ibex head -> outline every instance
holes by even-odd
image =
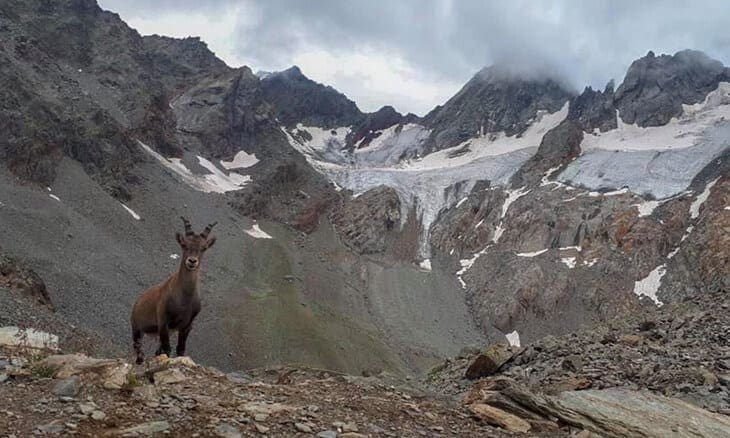
[[[189,221],[183,217],[181,217],[184,224],[185,234],[176,233],[176,238],[183,252],[182,259],[186,268],[191,271],[197,270],[199,268],[203,255],[206,250],[214,245],[216,238],[208,235],[217,222],[208,225],[201,234],[195,234]]]

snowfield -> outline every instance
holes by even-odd
[[[581,145],[583,154],[563,171],[558,178],[562,182],[584,186],[594,190],[627,187],[633,192],[639,194],[650,194],[656,198],[661,199],[677,194],[686,189],[697,174],[716,157],[730,146],[730,83],[722,82],[715,91],[709,93],[704,102],[684,106],[684,114],[663,126],[643,128],[623,123],[618,117],[618,128],[604,133],[586,134]],[[645,214],[652,205],[647,205],[640,213]]]

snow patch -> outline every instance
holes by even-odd
[[[519,347],[521,346],[520,342],[520,338],[519,334],[517,330],[515,330],[510,333],[506,334],[505,336],[510,346]]]
[[[419,267],[427,271],[431,271],[432,268],[430,259],[424,259],[419,263]]]
[[[714,180],[708,183],[702,193],[697,196],[690,206],[690,210],[691,219],[695,219],[699,216],[699,212],[701,207],[708,198],[710,194],[711,189],[716,183],[719,179],[719,177]]]
[[[561,262],[566,265],[569,269],[571,269],[575,268],[576,264],[576,257],[567,257],[565,258],[561,258]]]
[[[634,292],[638,297],[645,296],[649,298],[658,306],[662,306],[663,304],[657,297],[657,293],[660,286],[662,277],[666,274],[666,265],[663,264],[658,266],[653,270],[643,279],[635,282]]]
[[[557,249],[560,251],[564,251],[573,250],[580,252],[582,251],[582,250],[581,246],[569,246],[565,247],[561,247]]]
[[[663,200],[651,200],[647,201],[637,204],[633,204],[632,206],[636,207],[639,213],[637,217],[643,217],[650,216],[655,209],[665,201]]]
[[[140,220],[141,218],[137,213],[123,203],[120,203],[125,210],[136,220]]]
[[[251,167],[259,162],[255,154],[249,154],[241,149],[234,157],[231,161],[220,161],[220,163],[226,170],[245,168]]]
[[[138,142],[142,148],[164,166],[180,177],[181,179],[191,187],[197,190],[208,193],[224,193],[242,189],[251,181],[251,177],[247,175],[242,175],[232,171],[226,174],[205,158],[198,156],[199,163],[211,173],[203,175],[194,174],[186,167],[179,158],[166,158],[142,142],[138,140]]]
[[[515,254],[519,257],[528,257],[530,258],[535,257],[544,253],[548,251],[548,249],[544,249],[537,251],[533,252],[519,253]]]
[[[261,229],[257,223],[254,223],[250,229],[244,230],[245,233],[255,238],[260,239],[272,239],[273,237],[267,233],[262,230]]]
[[[181,257],[177,254],[172,254],[168,257],[170,258],[174,260],[180,259],[178,258]]]
[[[49,194],[49,197],[59,202],[61,202],[60,198],[57,196],[53,194]]]
[[[529,193],[531,191],[526,189],[524,186],[515,190],[506,190],[507,196],[502,207],[499,225],[496,226],[492,241],[496,244],[505,230],[504,223],[504,219],[506,215],[511,204],[521,197]]]
[[[583,265],[587,267],[591,267],[597,263],[598,262],[598,258],[596,258],[589,260],[585,260],[583,263]]]
[[[462,267],[456,274],[457,278],[461,285],[463,289],[466,289],[466,284],[463,280],[462,277],[474,264],[479,258],[487,252],[492,245],[490,244],[480,251],[476,253],[469,259],[464,259],[460,260],[460,264]]]

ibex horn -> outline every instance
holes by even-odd
[[[184,224],[185,230],[185,234],[186,236],[193,235],[194,233],[192,229],[191,223],[188,220],[181,216],[181,218]]]
[[[218,222],[214,222],[214,223],[208,225],[201,234],[202,237],[207,238],[209,234],[212,229],[217,223]]]

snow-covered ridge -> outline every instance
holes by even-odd
[[[154,158],[164,166],[180,177],[183,181],[193,188],[200,191],[208,193],[225,193],[231,191],[239,190],[245,187],[251,180],[250,175],[242,175],[236,172],[231,171],[227,174],[222,171],[211,162],[203,157],[199,156],[197,158],[200,165],[211,173],[200,175],[196,174],[186,167],[180,158],[166,158],[142,142],[138,140],[138,142],[144,151]]]
[[[570,164],[558,177],[560,181],[582,185],[594,190],[627,187],[634,193],[652,195],[659,200],[678,194],[687,189],[696,175],[716,157],[730,146],[730,82],[721,82],[717,89],[708,94],[702,103],[684,106],[684,114],[663,126],[642,128],[638,126],[625,124],[618,117],[618,128],[610,131],[585,135],[581,145],[582,155]],[[642,205],[641,215],[648,214],[657,204]]]

